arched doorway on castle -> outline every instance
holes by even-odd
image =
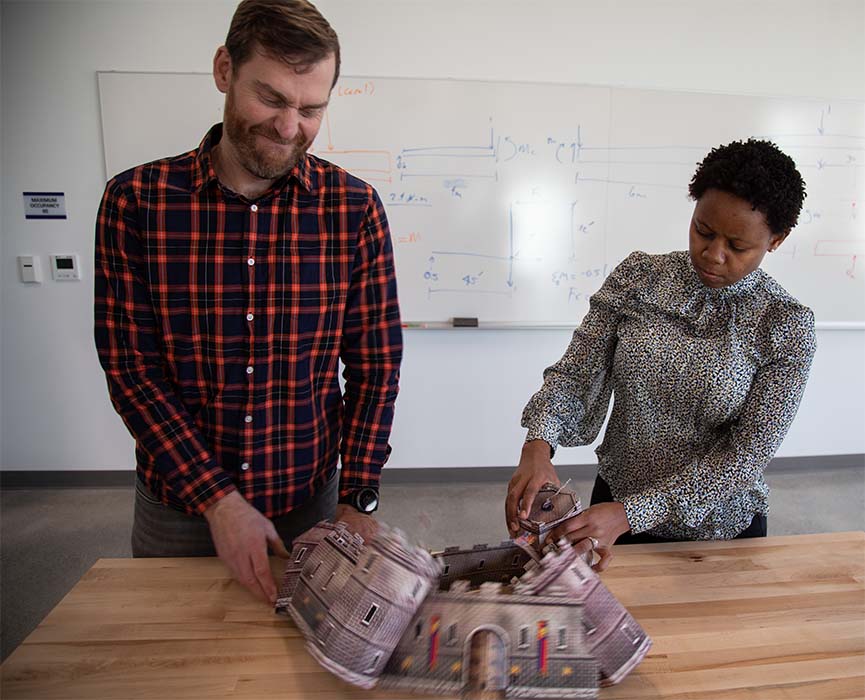
[[[505,697],[505,691],[508,685],[508,667],[507,646],[501,631],[491,627],[481,627],[471,633],[466,643],[466,652],[467,658],[464,666],[467,670],[467,674],[463,697],[468,700],[497,700]]]

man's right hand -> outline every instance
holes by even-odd
[[[522,450],[519,464],[508,485],[508,491],[505,503],[506,519],[506,524],[512,537],[516,535],[519,531],[518,517],[527,518],[530,511],[532,504],[540,489],[545,483],[551,483],[558,486],[560,482],[551,461],[550,454],[551,449],[549,444],[542,440],[533,440],[524,444]]]
[[[239,492],[235,491],[220,499],[203,513],[209,524],[217,554],[230,571],[233,577],[257,596],[272,604],[276,602],[277,590],[270,567],[268,556],[268,543],[277,556],[288,558],[289,554],[271,521],[246,501]]]

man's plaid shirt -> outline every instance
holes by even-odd
[[[290,174],[253,202],[219,185],[209,155],[222,134],[217,124],[194,152],[136,167],[108,181],[98,215],[95,254],[95,340],[113,403],[135,439],[138,476],[155,496],[190,513],[199,513],[235,488],[268,518],[281,515],[305,502],[329,478],[341,457],[341,494],[363,485],[376,485],[387,454],[402,351],[402,337],[391,241],[383,205],[372,187],[330,163],[308,155]],[[338,382],[340,358],[344,364],[345,396]]]

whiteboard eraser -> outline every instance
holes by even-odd
[[[452,327],[478,327],[478,317],[454,317],[452,320]]]

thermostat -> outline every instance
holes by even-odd
[[[80,268],[77,254],[71,255],[50,255],[52,278],[55,281],[69,281],[80,280]]]

